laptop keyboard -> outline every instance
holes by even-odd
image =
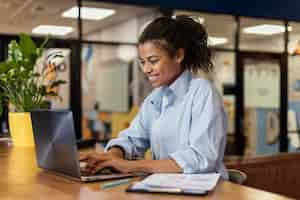
[[[90,176],[105,175],[113,174],[120,173],[110,168],[105,168],[101,170],[94,174],[91,174],[87,172],[83,171],[81,171],[81,175],[84,176]]]

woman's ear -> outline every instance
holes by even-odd
[[[183,60],[185,55],[185,52],[183,48],[179,48],[179,50],[178,48],[176,52],[175,59],[176,63],[180,64]]]

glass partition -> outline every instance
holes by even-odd
[[[160,14],[157,9],[146,7],[107,3],[91,1],[82,1],[82,8],[83,41],[82,62],[82,128],[83,138],[93,138],[97,140],[104,141],[112,137],[116,137],[121,130],[128,127],[131,121],[138,111],[140,104],[146,95],[151,91],[151,87],[145,79],[138,66],[136,45],[138,37],[141,31],[146,24]],[[94,12],[94,16],[87,15]]]
[[[138,110],[140,104],[144,97],[149,93],[151,89],[143,77],[143,75],[139,70],[138,64],[136,60],[137,54],[136,45],[110,45],[88,44],[83,44],[82,61],[82,107],[83,111],[82,120],[82,132],[84,138],[91,138],[93,137],[101,141],[117,136],[120,131],[128,126]],[[100,135],[96,136],[96,132],[100,133]]]

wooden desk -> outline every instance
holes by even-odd
[[[286,200],[290,198],[259,190],[248,187],[238,185],[224,181],[219,182],[216,189],[208,195],[203,197],[193,196],[150,194],[128,193],[124,191],[127,185],[120,186],[104,190],[101,189],[101,182],[85,183],[76,182],[44,171],[38,168],[36,163],[34,150],[30,148],[13,148],[2,142],[0,142],[0,200],[20,199],[24,200],[28,199],[32,200],[39,199],[48,200],[46,199],[64,200],[75,199],[79,200],[83,199],[94,200],[150,200],[154,199],[163,200],[182,200],[196,199],[211,200],[258,200],[256,199],[265,200]]]

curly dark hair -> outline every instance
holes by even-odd
[[[207,33],[205,29],[202,25],[191,18],[187,16],[178,16],[174,18],[168,17],[160,17],[154,20],[146,27],[142,33],[139,38],[138,43],[141,44],[148,42],[153,42],[159,45],[163,48],[168,52],[170,56],[174,56],[176,52],[179,48],[183,48],[185,53],[184,59],[181,64],[184,69],[188,69],[192,71],[196,72],[200,69],[206,71],[211,71],[213,67],[211,60],[211,52],[209,48],[207,43],[208,37]]]

